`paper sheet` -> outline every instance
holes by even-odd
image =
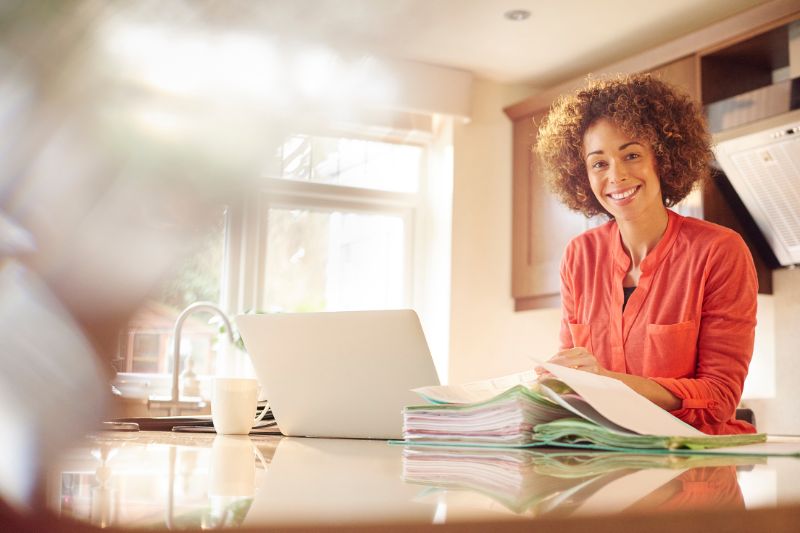
[[[538,374],[531,370],[496,378],[472,382],[460,385],[418,387],[412,390],[427,400],[437,403],[476,403],[488,400],[513,387],[520,384],[530,386],[536,382]]]
[[[694,437],[706,435],[680,420],[636,392],[619,380],[550,363],[541,363],[541,366],[573,389],[600,413],[614,423],[640,434],[651,435]]]
[[[593,407],[582,398],[572,394],[566,395],[560,395],[544,384],[540,384],[541,391],[554,402],[580,417],[590,421],[600,426],[625,433],[630,433],[630,431],[623,427],[613,423],[601,414]]]

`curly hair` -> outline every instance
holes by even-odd
[[[583,140],[586,130],[600,118],[608,119],[632,138],[645,141],[651,145],[656,161],[656,171],[660,181],[663,202],[668,207],[675,205],[690,193],[695,184],[708,178],[710,174],[711,141],[701,109],[693,99],[669,84],[648,74],[621,75],[611,78],[589,80],[586,86],[572,94],[560,96],[538,129],[538,140],[535,150],[544,166],[548,186],[567,207],[588,217],[601,213],[611,216],[602,206],[591,190],[583,156]]]

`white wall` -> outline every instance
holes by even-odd
[[[456,126],[454,133],[454,166],[450,351],[449,382],[455,383],[503,375],[530,368],[529,354],[548,358],[557,348],[560,311],[555,309],[514,313],[511,285],[512,128],[510,120],[501,112],[504,106],[520,101],[532,93],[531,87],[519,85],[504,85],[482,80],[474,80],[471,123]]]
[[[775,299],[773,295],[759,294],[757,304],[757,321],[753,353],[743,391],[742,398],[743,402],[753,399],[775,398],[775,386]]]
[[[773,334],[772,350],[774,348],[775,370],[774,397],[763,399],[748,399],[743,403],[754,410],[758,429],[765,432],[783,434],[800,434],[800,269],[783,269],[774,271],[773,276],[772,317],[765,317],[763,321],[760,311],[757,337],[761,332],[765,335]],[[771,324],[769,318],[773,320]]]

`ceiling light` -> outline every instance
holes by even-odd
[[[522,21],[528,19],[531,15],[530,11],[519,9],[515,10],[511,10],[504,13],[504,17],[509,20],[514,21]]]

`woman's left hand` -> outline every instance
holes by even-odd
[[[548,362],[571,368],[585,371],[597,374],[603,375],[607,372],[599,363],[592,353],[582,347],[575,347],[559,351],[556,355],[549,359]]]

